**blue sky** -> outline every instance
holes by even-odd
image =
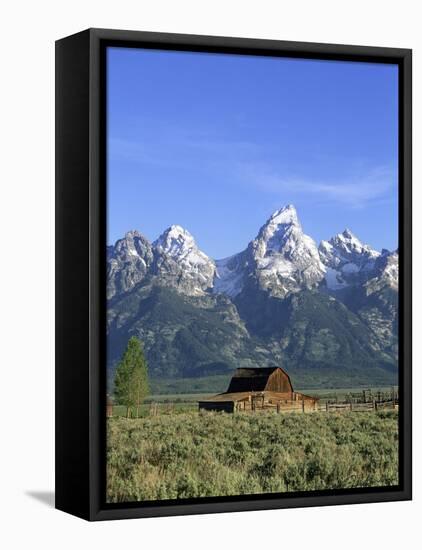
[[[316,240],[326,239],[348,227],[363,241],[379,249],[397,247],[398,159],[398,73],[395,65],[289,59],[116,48],[108,48],[108,139],[108,244],[113,243],[131,229],[137,229],[152,241],[170,225],[180,224],[191,232],[202,250],[213,258],[222,258],[244,249],[273,211],[289,203],[296,205],[304,230]]]

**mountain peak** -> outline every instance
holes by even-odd
[[[362,247],[363,245],[362,243],[349,228],[345,228],[342,232],[337,234],[329,240],[331,244],[340,243],[347,243],[355,246]]]
[[[124,236],[124,238],[118,240],[115,244],[124,242],[128,243],[129,242],[133,242],[139,240],[147,242],[148,241],[138,230],[134,229],[127,231]]]
[[[174,224],[165,230],[173,233],[186,234],[191,235],[188,230],[177,224]]]
[[[304,234],[295,208],[292,204],[288,204],[274,213],[260,230],[256,239],[249,245],[256,268],[256,275],[262,288],[268,288],[273,296],[284,297],[290,292],[294,292],[303,287],[315,287],[324,276],[324,267],[320,260],[317,247],[312,238]]]
[[[191,233],[179,225],[170,225],[153,244],[155,259],[155,274],[168,286],[176,288],[188,295],[201,295],[208,289],[212,287],[215,270],[215,263],[203,252],[198,247]]]
[[[296,208],[292,204],[288,204],[280,209],[275,211],[271,216],[268,223],[274,223],[279,225],[284,224],[282,225],[289,224],[299,224]]]
[[[193,237],[189,231],[181,226],[176,224],[173,224],[165,230],[161,236],[166,235],[166,236],[170,236],[174,238],[193,239]]]
[[[329,242],[333,246],[339,251],[344,254],[348,255],[353,254],[362,254],[368,257],[377,257],[381,254],[373,249],[368,245],[363,243],[359,238],[354,235],[350,229],[346,228],[343,232],[338,234],[331,238]]]
[[[336,235],[328,241],[321,241],[319,248],[319,252],[321,260],[327,269],[326,280],[328,287],[333,290],[337,290],[351,284],[358,284],[365,280],[374,267],[376,259],[380,256],[379,252],[373,249],[368,245],[363,243],[354,235],[350,229],[346,228],[343,232]]]
[[[122,257],[126,254],[135,258],[143,256],[147,249],[149,250],[151,247],[150,243],[146,237],[141,234],[138,230],[130,230],[125,233],[125,236],[117,241],[116,242],[113,248],[116,254],[124,255]]]
[[[302,231],[295,207],[290,204],[274,212],[264,225],[261,228],[258,234],[257,238],[261,243],[265,243],[265,249],[276,249],[278,251],[282,243],[290,232],[300,232]]]
[[[343,236],[348,239],[351,239],[356,238],[355,236],[349,228],[345,228],[343,232],[342,231],[342,236]]]
[[[112,246],[107,248],[107,297],[110,298],[118,293],[128,291],[144,279],[153,261],[153,252],[150,242],[138,230],[131,230],[126,232],[124,237],[120,239]]]
[[[172,225],[163,232],[153,244],[158,249],[172,255],[178,255],[182,252],[197,247],[194,239],[190,232],[179,225]]]

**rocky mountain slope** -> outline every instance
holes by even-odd
[[[325,275],[327,286],[331,289],[337,290],[349,285],[364,282],[367,278],[373,272],[375,263],[380,254],[367,245],[363,244],[348,228],[328,241],[322,241],[319,246],[319,253],[322,261],[326,268],[326,275]]]
[[[248,246],[246,250],[225,260],[217,261],[217,267],[214,288],[214,292],[223,292],[234,298],[250,283],[251,278],[255,280],[257,287],[266,290],[270,296],[282,298],[303,288],[315,288],[325,276],[325,270],[318,253],[318,249],[312,238],[304,234],[295,209],[291,204],[274,213],[260,230],[257,236]]]
[[[235,367],[281,365],[300,380],[312,379],[316,385],[334,384],[339,380],[357,383],[392,383],[397,375],[397,324],[398,252],[376,251],[363,243],[347,229],[319,246],[303,231],[294,206],[288,205],[273,214],[243,251],[223,260],[213,260],[199,249],[192,235],[184,228],[173,224],[153,244],[136,231],[130,231],[113,246],[108,247],[108,367],[112,373],[129,337],[134,334],[143,340],[152,377],[198,377],[230,373]]]

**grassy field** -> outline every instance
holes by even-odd
[[[157,414],[162,415],[171,415],[198,411],[198,404],[196,399],[192,399],[185,401],[177,401],[168,402],[165,400],[154,400],[154,403],[157,403]],[[151,402],[146,402],[139,408],[139,418],[145,418],[151,416]],[[113,408],[113,417],[126,417],[127,411],[125,406],[115,405]],[[136,409],[132,407],[130,414],[132,417],[136,417]]]
[[[278,415],[273,413],[241,414],[185,412],[138,419],[112,418],[108,420],[108,459],[107,479],[108,501],[115,502],[247,494],[394,485],[398,483],[398,434],[397,411],[380,412],[357,412]]]

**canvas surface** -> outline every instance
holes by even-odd
[[[110,503],[371,487],[392,487],[398,484],[398,144],[398,70],[396,65],[113,48],[107,48],[107,346],[107,498]]]

